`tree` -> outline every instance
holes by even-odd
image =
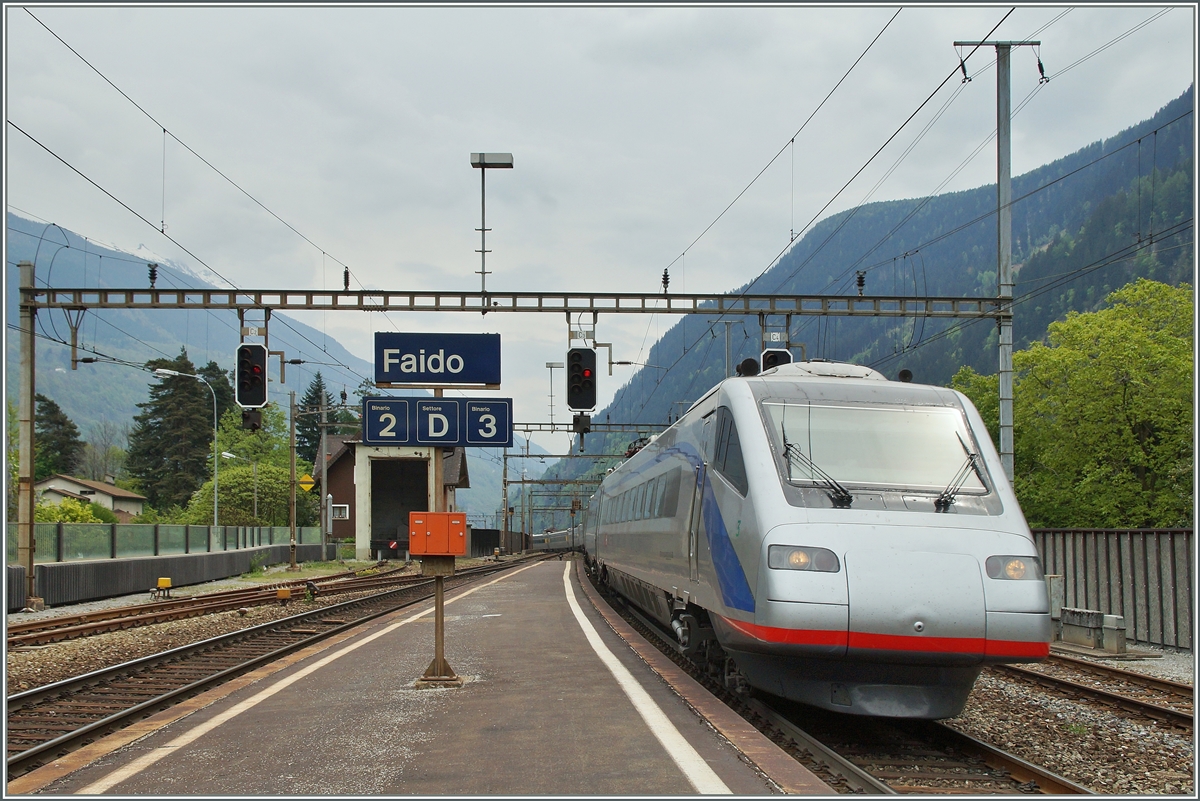
[[[322,406],[332,406],[332,399],[328,392],[320,372],[318,370],[299,403],[297,411],[296,428],[297,454],[299,458],[310,463],[315,462],[321,438],[321,418],[320,411]],[[328,421],[334,421],[333,415],[327,413]]]
[[[129,437],[129,450],[126,466],[128,473],[138,480],[140,489],[154,507],[185,506],[194,492],[211,472],[210,458],[213,446],[212,395],[202,382],[192,377],[198,373],[182,348],[175,359],[157,359],[146,363],[148,369],[164,368],[184,374],[163,378],[150,388],[150,400],[137,406],[143,411],[134,417],[134,427]],[[232,392],[223,373],[213,379],[219,411],[223,385]]]
[[[116,476],[122,471],[127,452],[120,446],[127,441],[128,434],[117,423],[106,420],[93,424],[89,430],[89,437],[84,449],[79,467],[83,477],[93,480],[104,481],[108,475]]]
[[[289,524],[290,510],[290,469],[260,462],[256,469],[249,465],[223,468],[220,472],[219,485],[219,521],[221,525],[266,526],[285,526]],[[205,482],[195,493],[183,517],[183,522],[200,525],[211,523],[213,486],[211,480]],[[313,494],[297,490],[297,525],[314,525],[318,517],[318,498]],[[253,514],[256,488],[258,517]]]
[[[53,503],[39,500],[35,507],[35,522],[55,522],[88,523],[101,522],[91,508],[95,504],[85,504],[72,498],[65,498],[59,503]]]
[[[1191,525],[1193,490],[1193,292],[1190,286],[1174,287],[1143,279],[1108,295],[1108,307],[1085,314],[1072,313],[1049,327],[1046,343],[1037,342],[1014,354],[1014,488],[1030,524],[1037,527],[1171,527]],[[960,371],[953,383],[974,399],[974,393],[994,393],[994,379]],[[981,395],[979,405],[986,420],[995,418],[995,404],[987,405]]]
[[[54,401],[38,393],[35,397],[36,405],[35,448],[35,481],[39,481],[52,475],[60,473],[69,475],[74,473],[82,455],[84,446],[77,427]]]

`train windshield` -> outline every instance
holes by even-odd
[[[815,403],[784,403],[767,401],[761,404],[779,452],[798,451],[797,458],[784,458],[787,479],[795,483],[826,485],[822,472],[840,484],[883,489],[904,489],[941,492],[955,479],[968,461],[967,452],[979,453],[960,410],[947,407],[884,405],[827,405]],[[966,493],[983,493],[987,490],[977,470],[971,469],[959,491]]]

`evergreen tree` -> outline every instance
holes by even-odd
[[[298,406],[296,424],[297,456],[304,461],[311,463],[315,462],[321,438],[321,419],[320,410],[322,405],[329,407],[333,402],[320,372],[318,370]],[[327,414],[328,421],[335,421],[335,416],[330,409]]]
[[[54,401],[39,393],[35,396],[36,406],[35,447],[35,482],[58,473],[70,475],[74,472],[83,452],[84,444],[80,438],[78,428]]]
[[[193,493],[212,473],[211,459],[213,443],[213,397],[202,382],[193,377],[199,373],[182,348],[175,359],[157,359],[146,363],[148,369],[162,368],[178,372],[184,375],[164,377],[149,389],[149,401],[137,405],[143,410],[134,419],[134,426],[129,438],[129,451],[126,464],[127,472],[138,480],[142,492],[154,507],[186,506]],[[229,384],[223,377],[211,385],[220,394],[220,386]]]
[[[196,371],[215,391],[217,406],[218,419],[222,418],[228,410],[236,406],[235,396],[229,373],[221,368],[215,361],[210,361],[207,365]],[[208,396],[211,404],[212,396]]]

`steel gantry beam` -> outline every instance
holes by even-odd
[[[778,314],[828,316],[879,317],[983,318],[1005,316],[1007,301],[999,298],[750,294],[678,294],[530,292],[445,292],[270,290],[239,290],[48,288],[22,289],[22,304],[32,308],[97,309],[212,309],[331,310],[382,312],[609,313],[769,315]]]

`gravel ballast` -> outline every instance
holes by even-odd
[[[1102,794],[1138,794],[1195,795],[1193,733],[1124,713],[1055,696],[1019,681],[1010,681],[986,671],[979,678],[963,713],[946,724],[1026,759]],[[308,602],[297,600],[285,607],[270,605],[249,608],[244,615],[232,611],[47,645],[21,648],[7,652],[7,694],[12,694],[172,648],[353,598],[350,594]],[[1137,650],[1153,653],[1159,657],[1117,662],[1118,667],[1193,684],[1194,656],[1137,645]],[[144,595],[48,610],[36,615],[72,614],[145,601]],[[221,586],[204,585],[204,591],[231,588],[234,583],[221,581]],[[29,613],[10,616],[13,621],[33,619]]]

